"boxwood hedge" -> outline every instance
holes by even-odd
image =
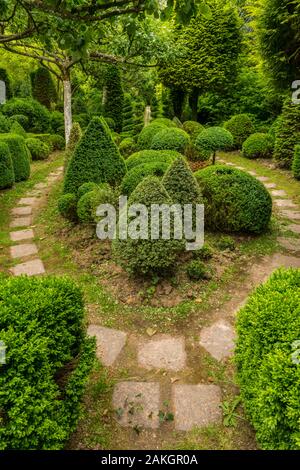
[[[244,157],[252,159],[257,158],[268,158],[272,157],[272,153],[274,148],[274,140],[270,134],[260,133],[254,133],[247,138],[243,144],[242,149],[242,153]]]
[[[172,164],[171,163],[178,158],[182,155],[178,152],[170,150],[160,150],[162,151],[154,150],[143,150],[133,154],[126,160],[126,164],[128,171],[137,166],[146,163],[154,163],[159,162]]]
[[[14,183],[15,179],[12,159],[8,145],[4,142],[0,142],[0,189],[4,189],[12,187]]]
[[[186,149],[190,142],[190,138],[188,134],[182,129],[176,128],[165,128],[156,133],[153,138],[151,144],[151,149],[156,150],[172,150],[177,151],[181,153],[184,153]]]
[[[25,141],[23,137],[18,135],[12,134],[0,134],[0,141],[5,142],[9,147],[13,163],[15,177],[15,181],[18,182],[23,181],[28,179],[30,175],[30,164],[29,153],[25,145]]]
[[[153,163],[145,163],[137,166],[131,169],[125,176],[122,181],[120,189],[121,194],[126,195],[130,195],[140,182],[147,176],[153,176],[162,177],[170,165],[167,163],[158,161]]]

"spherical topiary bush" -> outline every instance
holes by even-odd
[[[158,150],[143,150],[133,154],[126,160],[126,164],[128,171],[137,166],[146,163],[155,163],[159,162],[171,164],[174,160],[182,156],[179,152],[168,150],[156,151]]]
[[[64,183],[64,193],[77,193],[79,187],[86,182],[94,182],[98,184],[106,182],[110,184],[115,185],[120,182],[126,171],[125,161],[121,156],[119,151],[112,139],[111,134],[103,118],[93,118],[79,143],[76,147],[67,167]]]
[[[255,132],[254,125],[250,117],[246,114],[236,114],[224,124],[224,128],[228,130],[233,136],[234,141],[233,142],[233,147],[236,149],[241,149],[243,143],[249,136]]]
[[[50,113],[46,107],[42,105],[37,101],[33,99],[29,98],[12,98],[2,105],[1,110],[4,115],[11,117],[17,114],[21,114],[26,116],[28,118],[28,122],[25,127],[25,130],[29,132],[47,132],[50,127]]]
[[[153,163],[145,163],[135,167],[130,170],[125,176],[122,181],[120,189],[121,194],[126,195],[130,195],[141,181],[147,176],[153,176],[162,177],[168,168],[169,164],[164,162],[155,162]]]
[[[272,211],[272,200],[270,195],[261,182],[252,176],[240,170],[221,165],[215,165],[198,171],[195,175],[202,191],[205,209],[205,226],[210,229],[223,232],[241,232],[257,234],[263,232],[268,226]]]
[[[166,128],[166,126],[162,124],[151,124],[143,128],[138,137],[137,143],[140,150],[149,149],[151,148],[152,141],[155,135],[162,130]]]
[[[162,125],[168,127],[177,127],[175,122],[170,119],[161,117],[162,118],[157,118],[151,121],[151,125]]]
[[[296,145],[295,148],[293,161],[292,165],[292,169],[293,175],[295,179],[300,180],[300,145]]]
[[[25,181],[29,178],[30,174],[30,154],[27,149],[24,138],[22,136],[13,134],[0,134],[0,141],[5,142],[8,146],[11,154],[14,170],[15,178],[15,182]]]
[[[157,133],[153,138],[151,145],[151,149],[156,150],[172,150],[177,151],[181,153],[184,153],[186,149],[190,142],[190,138],[188,134],[184,130],[177,128],[166,128]]]
[[[13,163],[8,145],[4,142],[0,141],[0,189],[12,188],[15,179],[14,174]]]
[[[148,239],[142,239],[140,238],[134,239],[129,236],[126,240],[117,237],[113,242],[113,254],[119,264],[131,274],[140,275],[147,275],[157,273],[161,274],[169,271],[174,267],[177,257],[185,248],[183,241],[174,239],[173,233],[174,231],[174,220],[171,216],[171,236],[168,240],[162,239],[161,234],[158,239],[151,238],[151,207],[154,203],[159,205],[164,204],[171,205],[172,202],[167,192],[158,178],[151,176],[144,179],[133,192],[128,201],[128,206],[135,204],[143,204],[147,207],[149,216],[147,225],[148,235]],[[160,235],[162,229],[161,224],[157,227]],[[131,219],[128,214],[130,224]],[[120,217],[125,216],[121,213]]]
[[[131,155],[138,150],[138,147],[136,142],[131,137],[127,137],[120,142],[119,147],[120,152],[123,157],[126,158]]]
[[[274,141],[269,134],[259,133],[254,133],[247,138],[244,142],[242,148],[242,154],[244,157],[252,159],[257,158],[271,158],[274,147]]]
[[[29,150],[33,160],[42,160],[46,159],[49,155],[50,153],[50,149],[48,145],[37,138],[29,138],[25,140],[25,143],[28,149]]]
[[[173,202],[181,205],[197,203],[200,203],[201,199],[201,193],[200,188],[197,181],[187,163],[184,158],[180,157],[174,161],[168,169],[163,178],[162,183],[164,187],[165,187]]]
[[[55,150],[64,150],[65,148],[65,138],[58,134],[51,134],[49,137],[48,141],[48,145],[50,143],[54,151]]]
[[[78,190],[77,197],[78,195],[78,200],[85,194],[94,190],[98,188],[98,186],[96,183],[92,182],[88,182],[81,185]]]
[[[198,135],[204,130],[204,126],[199,123],[196,121],[185,121],[183,124],[183,128],[190,136],[192,141],[194,142]]]
[[[77,199],[75,194],[69,193],[70,194],[65,194],[59,197],[58,202],[58,210],[63,217],[70,220],[75,220],[77,216]]]
[[[98,206],[102,204],[110,204],[115,205],[116,201],[116,196],[114,191],[108,184],[104,183],[90,191],[87,192],[81,196],[78,202],[77,207],[77,215],[80,222],[87,223],[93,223],[97,222],[97,218],[96,213]]]
[[[195,148],[197,149],[202,160],[207,160],[212,154],[215,160],[215,155],[218,150],[229,150],[233,143],[233,137],[229,131],[223,128],[217,126],[205,129],[198,135],[195,141]]]

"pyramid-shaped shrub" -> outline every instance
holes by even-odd
[[[64,183],[64,193],[77,193],[78,188],[84,183],[88,182],[103,183],[108,183],[114,186],[120,182],[126,171],[126,166],[115,143],[113,142],[109,128],[103,118],[96,117],[90,123],[85,133],[77,146],[70,160],[67,170]]]
[[[10,152],[8,145],[4,142],[0,142],[0,190],[12,187],[14,182],[14,173],[12,160]]]
[[[200,203],[201,199],[201,193],[200,188],[197,181],[188,165],[188,164],[184,158],[180,157],[175,160],[171,165],[165,174],[162,182],[173,202],[182,205],[187,204]]]

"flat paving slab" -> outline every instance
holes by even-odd
[[[18,205],[27,205],[31,206],[35,204],[37,200],[37,198],[35,197],[23,197],[25,198],[21,198],[18,202]]]
[[[47,184],[45,183],[37,183],[34,187],[34,189],[38,189],[38,190],[47,188]]]
[[[204,348],[216,359],[220,361],[225,358],[232,356],[235,345],[235,333],[233,327],[228,323],[222,320],[221,320],[208,327],[203,328],[200,333],[200,345]]]
[[[15,242],[26,240],[34,238],[34,233],[32,229],[25,229],[27,230],[22,230],[10,232],[10,239]]]
[[[269,177],[263,176],[257,176],[257,179],[262,182],[265,182],[269,180]]]
[[[43,274],[45,273],[45,269],[43,264],[41,260],[39,259],[33,259],[35,260],[28,261],[17,265],[12,268],[11,269],[12,274],[15,276],[26,275],[31,276]]]
[[[160,335],[160,336],[144,342],[139,345],[138,350],[138,361],[139,365],[148,369],[153,369],[153,368],[177,371],[181,370],[185,367],[186,363],[185,341],[184,338],[178,337],[173,337],[165,335]]]
[[[271,182],[269,183],[264,183],[264,186],[268,189],[272,189],[276,188],[276,184]]]
[[[291,224],[286,227],[286,228],[291,231],[295,233],[300,234],[300,224]]]
[[[296,208],[298,207],[292,200],[288,199],[274,199],[274,203],[277,207]]]
[[[258,174],[254,171],[248,171],[249,174],[253,176],[256,176]]]
[[[12,258],[14,259],[16,258],[20,258],[37,254],[38,250],[37,246],[33,243],[28,243],[26,244],[21,244],[13,246],[10,247],[10,253]]]
[[[30,216],[27,216],[23,217],[19,217],[11,221],[10,226],[11,228],[22,227],[26,227],[32,225],[32,217]]]
[[[127,337],[126,333],[121,331],[100,326],[96,325],[90,325],[88,328],[88,334],[91,336],[95,336],[96,338],[97,349],[96,354],[100,361],[106,366],[111,366],[116,360],[125,345]]]
[[[219,387],[215,385],[208,385],[204,384],[190,385],[173,385],[172,392],[174,411],[175,429],[181,431],[188,431],[195,427],[205,427],[209,425],[221,422],[222,415],[220,407],[221,399],[221,391]]]
[[[277,197],[277,196],[279,197],[283,197],[287,196],[287,192],[286,194],[285,190],[272,190],[271,192],[272,196]]]
[[[160,391],[159,387],[159,383],[149,382],[137,382],[129,381],[127,382],[121,382],[116,385],[114,389],[112,403],[113,401],[113,407],[116,413],[117,419],[120,425],[126,427],[136,427],[157,429],[159,425]]]
[[[32,213],[32,207],[30,206],[24,206],[20,207],[16,207],[12,209],[12,214],[16,216],[22,216],[31,215]]]
[[[277,239],[280,245],[290,251],[300,251],[300,239],[292,238],[278,237]]]
[[[281,210],[281,215],[289,219],[296,220],[300,220],[300,212],[298,212],[290,210]]]

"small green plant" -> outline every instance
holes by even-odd
[[[75,220],[77,217],[77,200],[76,195],[72,193],[68,193],[63,195],[59,197],[58,202],[58,210],[62,216],[70,220]]]
[[[213,250],[209,245],[205,244],[202,248],[195,250],[192,252],[193,256],[195,259],[199,259],[205,261],[206,261],[212,258],[213,256]]]
[[[217,243],[218,248],[222,251],[228,250],[229,251],[234,251],[236,247],[235,241],[232,237],[228,236],[224,236],[220,237]]]
[[[241,418],[240,417],[236,412],[237,407],[238,407],[241,402],[241,398],[242,397],[238,396],[234,398],[232,402],[226,401],[224,401],[221,405],[222,410],[223,414],[223,425],[226,427],[234,427],[236,426],[237,418]]]
[[[188,276],[191,280],[196,281],[206,279],[209,277],[207,268],[205,264],[201,261],[197,260],[193,260],[188,263],[186,270]]]

